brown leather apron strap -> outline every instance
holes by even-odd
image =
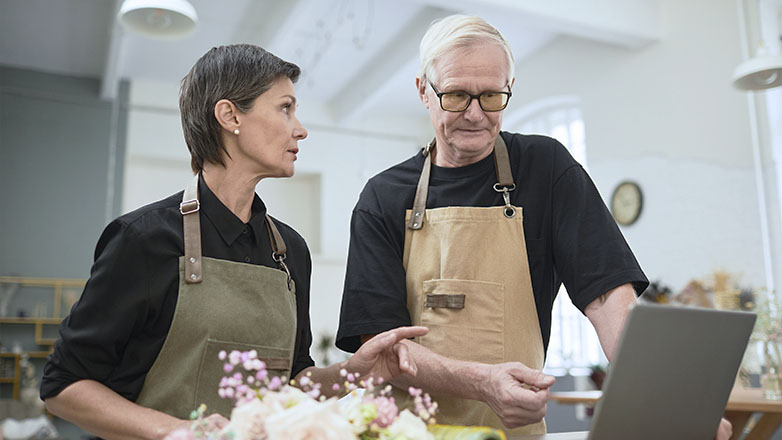
[[[279,231],[271,218],[267,213],[265,217],[265,222],[270,239],[272,250],[272,258],[287,275],[287,283],[289,291],[291,290],[291,275],[287,265],[283,262],[286,257],[287,249],[284,241]]]
[[[495,169],[498,183],[496,184],[501,187],[515,187],[509,161],[509,157],[506,145],[500,134],[495,139],[494,153]]]
[[[515,207],[510,202],[510,192],[516,188],[511,171],[507,147],[501,135],[498,135],[495,140],[494,152],[495,168],[498,183],[493,186],[495,191],[502,193],[505,204],[504,215],[508,218],[514,218],[516,211]]]
[[[431,166],[431,151],[434,147],[436,143],[436,139],[434,139],[424,148],[423,153],[425,159],[415,195],[412,214],[407,227],[416,230],[423,227],[426,204],[428,193],[428,186],[430,178]]]
[[[200,203],[198,199],[198,186],[200,173],[197,173],[183,193],[183,199],[180,205],[180,211],[183,216],[184,238],[184,246],[185,282],[189,284],[201,283],[202,279],[202,255],[200,229]]]

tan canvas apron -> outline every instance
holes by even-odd
[[[185,191],[180,209],[183,215],[184,228],[185,256],[179,258],[179,285],[178,298],[172,323],[163,347],[147,375],[137,403],[184,419],[203,402],[207,405],[207,413],[218,412],[228,417],[233,406],[231,401],[218,396],[219,381],[225,374],[218,353],[222,350],[257,350],[259,358],[265,361],[270,374],[290,376],[296,332],[296,307],[293,281],[284,262],[286,247],[270,217],[265,218],[273,249],[273,257],[281,269],[216,259],[206,257],[202,259],[198,194],[198,174],[194,180]]]
[[[511,206],[509,192],[515,189],[510,169],[506,145],[501,137],[496,137],[494,153],[498,182],[493,188],[504,195],[505,206],[487,207],[448,207],[425,210],[431,164],[430,150],[435,146],[434,140],[424,149],[425,163],[418,185],[413,209],[406,212],[406,231],[403,261],[406,272],[407,305],[413,324],[429,327],[429,333],[418,340],[421,345],[448,358],[492,364],[515,361],[535,369],[541,369],[544,361],[542,338],[532,289],[523,228],[522,208]],[[482,402],[442,396],[432,396],[440,406],[438,423],[492,426],[513,433],[545,433],[544,421],[514,430],[507,430],[492,410]]]

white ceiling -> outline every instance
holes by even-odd
[[[660,37],[660,0],[190,0],[197,11],[200,21],[196,31],[183,39],[171,41],[153,40],[124,31],[114,20],[121,0],[0,0],[0,64],[101,79],[103,98],[114,97],[119,79],[178,82],[198,58],[213,46],[240,42],[258,44],[285,59],[296,63],[304,70],[297,89],[301,102],[316,102],[332,110],[338,120],[347,120],[358,114],[392,112],[424,113],[414,91],[418,43],[431,20],[454,13],[474,13],[482,16],[502,31],[512,47],[518,64],[558,35],[568,35],[638,49]]]

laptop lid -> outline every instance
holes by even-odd
[[[732,388],[755,321],[754,313],[646,304],[640,303],[630,311],[621,339],[605,383],[602,398],[598,403],[588,438],[601,440],[624,439],[644,440],[649,439],[712,439],[716,432]]]

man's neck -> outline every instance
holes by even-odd
[[[485,148],[478,151],[470,152],[461,152],[452,147],[438,141],[433,151],[432,149],[432,163],[436,166],[448,168],[456,168],[466,166],[478,162],[487,157],[493,152],[493,142]]]

